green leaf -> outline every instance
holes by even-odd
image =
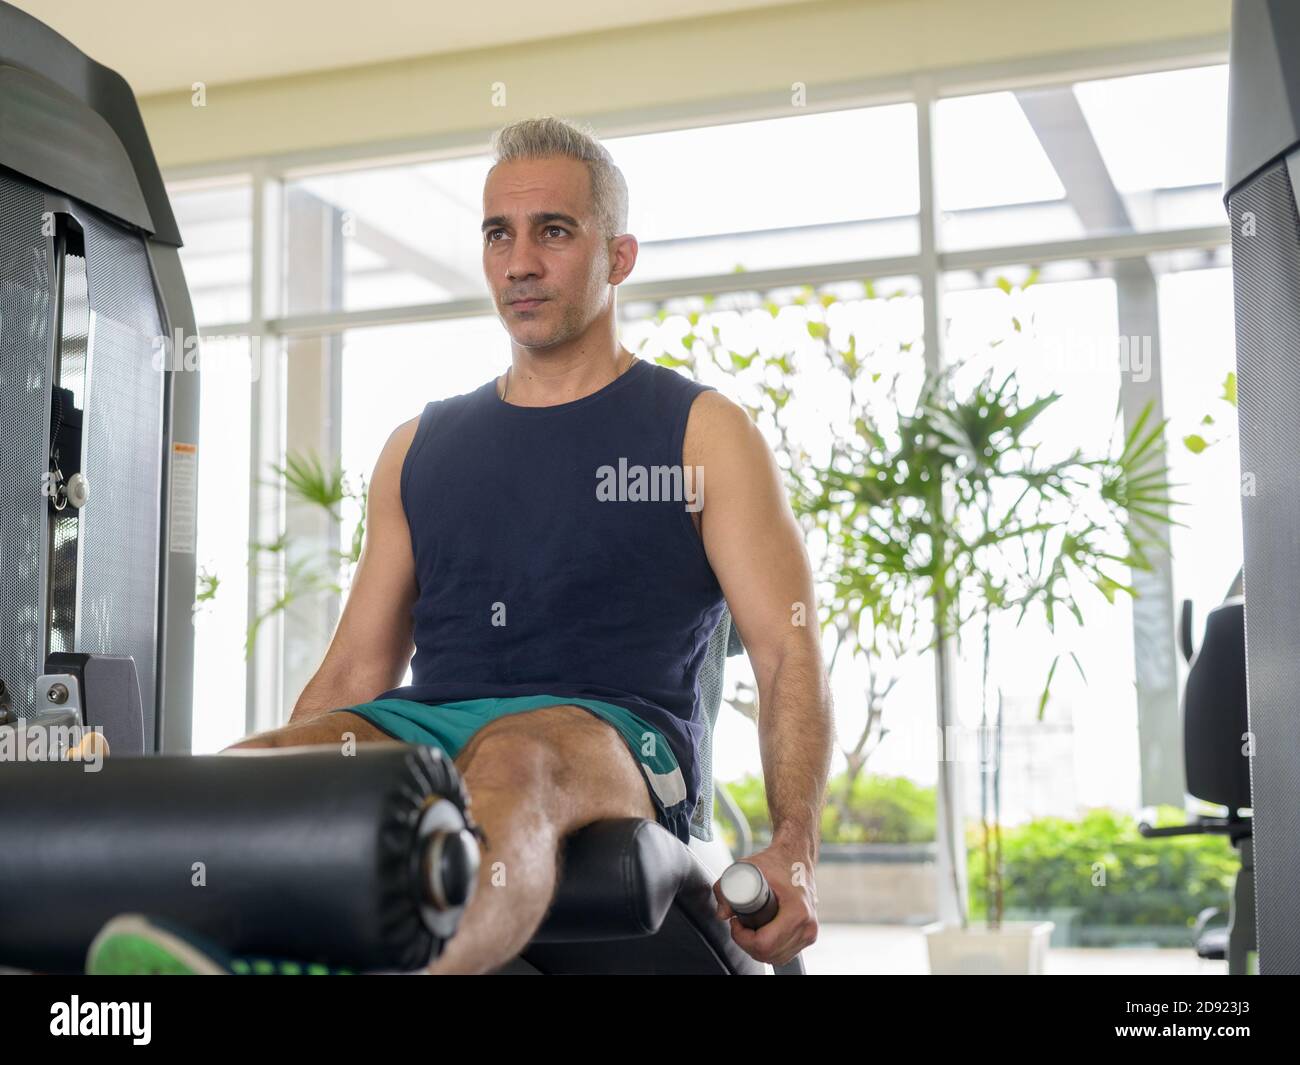
[[[284,466],[271,465],[273,469],[283,478],[288,494],[304,502],[316,504],[330,511],[345,498],[344,478],[341,461],[337,460],[331,470],[327,471],[316,453],[289,452]]]
[[[215,598],[221,581],[218,575],[209,573],[204,568],[199,574],[196,581],[198,589],[195,596],[195,602],[209,601]]]
[[[1087,683],[1087,677],[1080,660],[1075,652],[1071,651],[1070,656],[1074,663],[1078,672],[1085,683]]]
[[[1013,289],[1012,283],[1005,277],[999,276],[994,284],[1006,294],[1010,295]]]
[[[1038,720],[1043,720],[1045,709],[1048,702],[1050,691],[1050,687],[1060,658],[1059,654],[1053,658],[1049,668],[1045,682],[1039,698],[1037,714]]]
[[[1183,438],[1183,442],[1189,451],[1195,454],[1201,454],[1209,445],[1205,438],[1197,434],[1189,434]]]
[[[692,363],[687,359],[680,359],[667,354],[662,354],[655,357],[655,363],[668,368],[688,367]]]
[[[1227,375],[1223,383],[1222,398],[1233,406],[1234,408],[1238,406],[1237,378],[1235,371],[1230,371]]]
[[[1100,590],[1110,604],[1114,605],[1116,593],[1120,591],[1126,592],[1135,598],[1136,594],[1135,589],[1123,584],[1104,574],[1099,574],[1095,583],[1096,587]]]

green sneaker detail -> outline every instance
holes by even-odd
[[[148,939],[127,932],[104,938],[92,954],[85,970],[92,975],[135,974],[146,975],[201,975],[200,969],[164,947]]]
[[[332,968],[320,963],[304,963],[296,960],[233,956],[215,944],[169,920],[137,914],[124,914],[109,921],[92,942],[87,955],[86,973],[96,975],[355,975],[354,971],[344,968]]]

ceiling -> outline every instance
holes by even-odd
[[[138,95],[189,89],[196,80],[210,85],[390,61],[425,55],[457,52],[585,33],[803,3],[817,3],[823,0],[660,0],[632,3],[615,0],[562,0],[543,5],[535,0],[494,0],[490,8],[425,0],[226,0],[217,3],[163,0],[10,0],[14,5],[47,23],[94,59],[123,75]]]

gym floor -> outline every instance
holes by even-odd
[[[817,942],[803,953],[809,975],[926,975],[929,971],[925,939],[919,928],[899,925],[822,924]],[[1053,948],[1047,954],[1047,975],[1227,975],[1227,962],[1199,960],[1192,949],[1118,948]]]

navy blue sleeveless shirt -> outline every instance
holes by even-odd
[[[698,801],[700,782],[696,754],[704,726],[696,682],[707,645],[724,609],[724,598],[691,517],[702,501],[703,474],[683,467],[683,442],[689,407],[706,387],[664,367],[640,359],[607,386],[574,401],[545,407],[521,407],[500,399],[495,378],[472,392],[426,404],[402,467],[401,496],[410,531],[418,590],[414,610],[413,684],[379,695],[431,704],[469,699],[544,694],[602,699],[631,711],[663,734],[683,771],[690,813]]]

